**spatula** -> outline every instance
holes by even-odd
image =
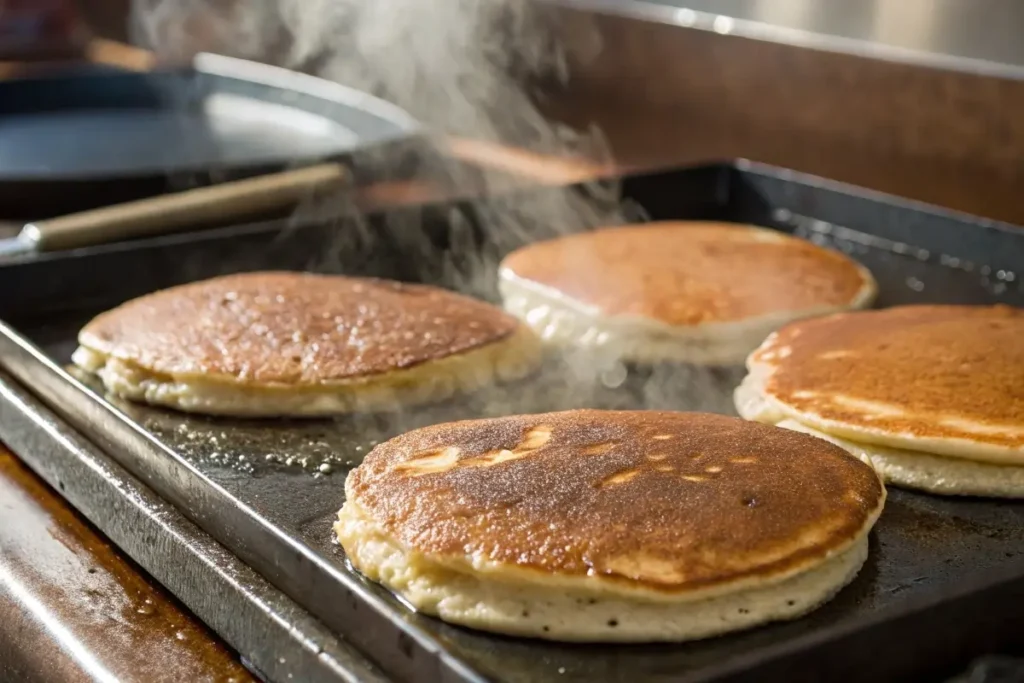
[[[294,205],[316,192],[345,186],[350,177],[346,167],[335,163],[327,163],[179,192],[28,223],[15,237],[0,239],[0,258],[8,258],[37,253],[71,249],[141,237],[161,235],[184,230],[206,223],[242,220]]]

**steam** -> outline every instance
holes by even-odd
[[[406,109],[435,132],[519,146],[539,152],[600,155],[603,151],[594,134],[581,135],[551,124],[536,108],[531,85],[539,80],[563,84],[568,77],[567,50],[552,9],[524,0],[182,0],[135,0],[133,16],[136,41],[154,50],[164,61],[183,61],[201,50],[275,62],[281,66],[312,71],[323,77],[375,94]],[[594,35],[571,41],[592,52]]]
[[[577,31],[571,41],[565,40],[553,10],[541,3],[516,0],[135,0],[133,16],[136,41],[154,50],[163,62],[185,61],[201,50],[260,60],[306,71],[377,95],[404,108],[435,134],[508,145],[559,158],[582,158],[602,163],[609,160],[601,136],[594,131],[575,131],[548,121],[538,105],[539,84],[557,87],[568,79],[569,50],[578,58],[596,48],[596,35]],[[473,172],[447,165],[443,168],[426,167],[424,175],[447,174],[450,187],[474,186],[475,194],[488,198],[473,209],[476,229],[483,231],[486,251],[449,249],[442,255],[443,282],[482,294],[492,290],[497,257],[526,242],[613,222],[618,218],[617,188],[594,185],[587,197],[565,190],[522,194],[513,201],[498,200],[510,189],[506,174]],[[409,224],[418,220],[404,216],[386,232],[411,252],[431,250],[423,230]],[[454,245],[467,242],[467,226],[453,226]],[[365,242],[373,231],[360,231],[359,238]],[[466,217],[452,216],[452,221],[466,223]],[[421,274],[436,279],[438,272]],[[423,264],[437,260],[418,258]]]
[[[545,155],[587,159],[601,164],[609,160],[603,139],[597,132],[571,130],[547,120],[540,106],[540,85],[561,87],[570,79],[569,63],[586,59],[601,47],[597,35],[577,26],[570,41],[560,25],[554,9],[544,3],[520,0],[135,0],[134,13],[137,41],[154,50],[163,61],[186,60],[197,52],[208,51],[270,62],[311,73],[371,93],[401,106],[435,134],[503,144]],[[336,253],[379,253],[383,233],[388,248],[400,252],[395,260],[418,264],[417,278],[494,299],[499,258],[523,243],[624,221],[616,185],[595,183],[584,193],[553,188],[508,196],[507,178],[491,175],[471,179],[482,198],[469,212],[455,211],[441,218],[448,224],[449,241],[440,248],[424,228],[426,216],[405,210],[387,218],[384,227],[347,232],[349,243],[337,245]],[[676,404],[680,390],[691,394],[704,378],[682,378],[675,369],[649,369],[634,390],[634,402],[653,407]],[[620,375],[621,365],[611,358],[600,361],[569,362],[570,372],[593,391],[589,401],[576,394],[568,400],[593,404],[609,376]],[[541,406],[551,389],[540,387],[530,401]],[[457,176],[461,170],[446,167],[443,172]],[[471,180],[454,177],[455,185]]]

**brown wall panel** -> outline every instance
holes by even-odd
[[[596,58],[574,60],[572,80],[567,88],[551,96],[551,110],[574,123],[594,122],[604,129],[619,160],[630,165],[662,165],[703,159],[740,156],[786,166],[994,218],[1024,223],[1024,202],[1018,199],[1024,175],[1024,82],[808,49],[642,21],[566,10],[562,16],[567,36],[581,36],[596,30],[603,46]]]

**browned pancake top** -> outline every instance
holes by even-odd
[[[843,314],[788,325],[756,352],[753,359],[777,367],[767,381],[766,392],[789,406],[827,419],[881,431],[905,433],[921,437],[962,438],[1016,448],[1024,447],[1024,310],[1007,307],[912,306]],[[986,427],[983,431],[965,429],[963,421]]]
[[[133,300],[92,320],[80,333],[80,344],[155,372],[178,376],[207,376],[254,383],[310,384],[381,373],[464,352],[506,338],[518,328],[516,320],[491,305],[441,289],[382,280],[281,272],[264,272],[229,276],[169,289]]]
[[[639,316],[681,326],[712,322],[736,321],[781,312],[849,305],[866,284],[860,268],[843,255],[785,235],[733,224],[665,222],[639,226],[626,226],[573,235],[524,247],[511,254],[502,265],[518,277],[553,289],[577,301],[597,308],[604,315]]]
[[[478,557],[506,565],[564,575],[595,575],[669,591],[684,591],[800,569],[847,544],[865,528],[882,501],[883,490],[873,470],[830,443],[795,432],[711,414],[580,410],[443,424],[410,432],[377,446],[350,476],[346,491],[396,540],[441,561]]]

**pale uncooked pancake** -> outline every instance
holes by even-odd
[[[712,414],[580,410],[443,424],[410,432],[378,446],[350,476],[335,532],[352,565],[368,577],[390,588],[418,609],[453,623],[501,633],[568,641],[679,641],[700,638],[804,614],[829,599],[855,576],[867,555],[867,535],[883,507],[886,492],[874,471],[829,442],[790,431]]]
[[[796,428],[827,437],[873,464],[891,483],[938,493],[1016,497],[1024,495],[1024,335],[1024,311],[1008,307],[912,306],[877,311],[843,314],[791,324],[768,339],[748,360],[748,375],[736,392],[736,408],[747,419]]]
[[[603,229],[533,244],[511,253],[501,265],[499,284],[506,310],[528,323],[542,338],[554,343],[609,350],[622,359],[644,362],[667,360],[710,365],[738,364],[775,329],[795,319],[870,306],[878,290],[870,273],[848,257],[774,230],[724,223],[663,222]]]
[[[133,300],[92,320],[80,333],[74,363],[100,377],[109,392],[128,399],[198,413],[255,417],[282,416],[318,416],[360,411],[388,410],[403,406],[439,400],[498,381],[521,378],[536,368],[541,357],[536,336],[511,316],[486,303],[433,287],[373,279],[280,272],[263,272],[229,276],[169,289]]]

